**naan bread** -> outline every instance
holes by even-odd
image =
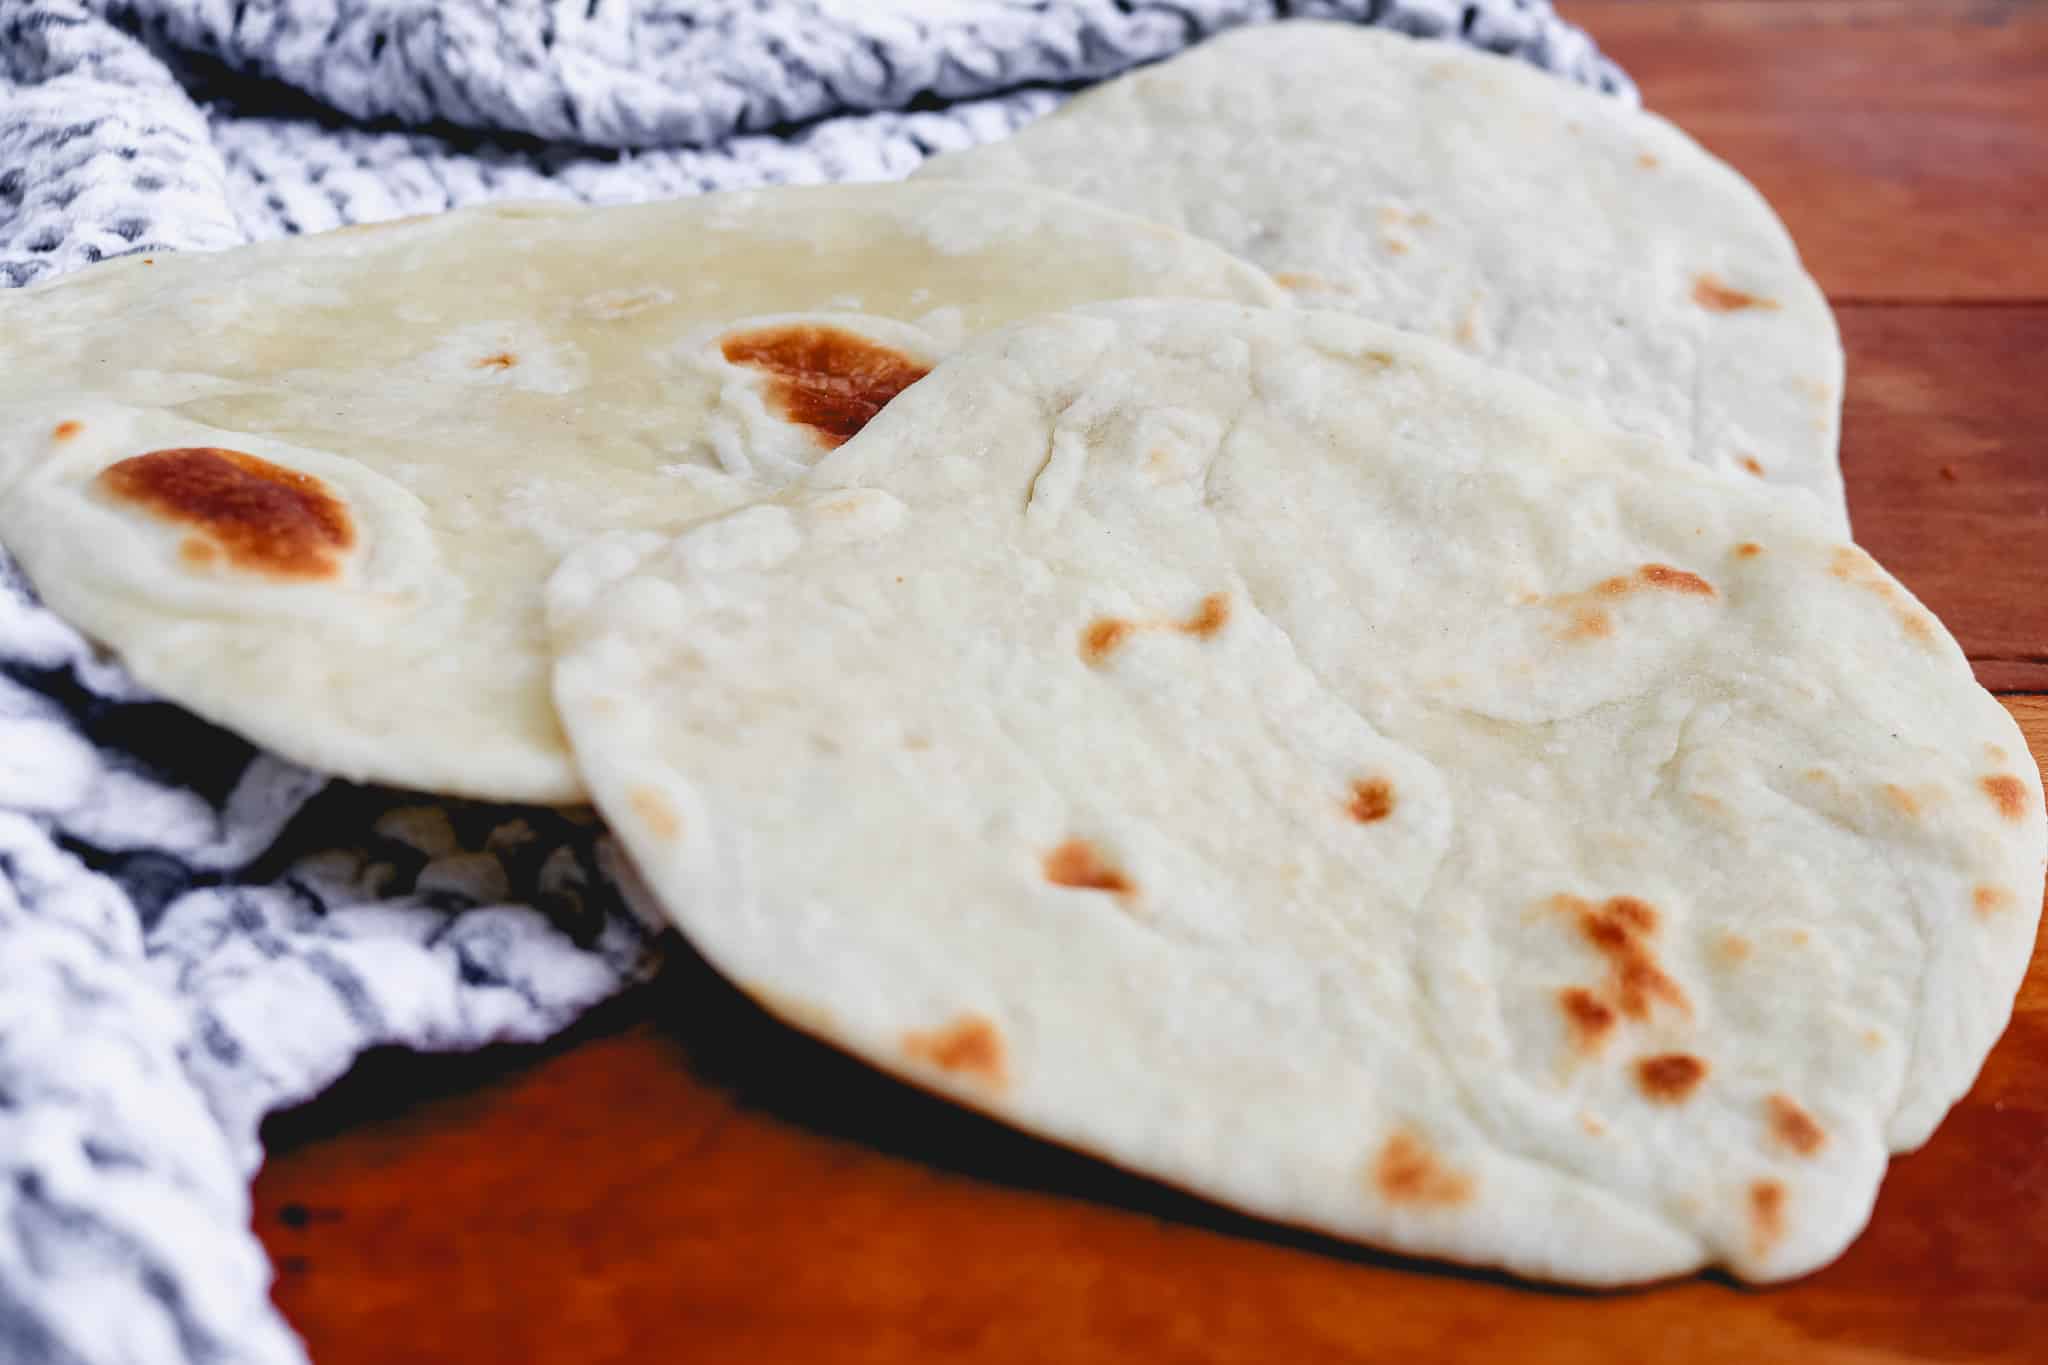
[[[714,964],[782,1017],[883,1067],[1018,1125],[1252,1212],[1382,1246],[1592,1285],[1639,1281],[1717,1262],[1754,1281],[1800,1275],[1837,1255],[1866,1221],[1888,1154],[1926,1140],[2003,1029],[2036,930],[2045,850],[2041,786],[2020,734],[1931,615],[1815,509],[1628,439],[1547,392],[1421,339],[1343,315],[1186,304],[1112,305],[1015,327],[970,344],[780,498],[668,536],[612,536],[571,557],[550,586],[558,703],[596,801],[677,923]]]
[[[1833,317],[1772,209],[1744,179],[1669,123],[1509,59],[1382,29],[1293,21],[1239,30],[1151,69],[1102,85],[1003,143],[935,159],[920,176],[1035,181],[1184,227],[1270,269],[1307,304],[1344,309],[1435,336],[1601,408],[1622,425],[1688,451],[1697,462],[1812,491],[1847,532],[1845,497],[1836,456],[1844,361]]]
[[[1209,244],[1044,190],[936,185],[780,189],[629,208],[495,207],[206,255],[135,257],[0,299],[0,535],[53,608],[116,649],[145,685],[287,757],[346,776],[480,798],[567,803],[583,796],[549,700],[541,591],[560,554],[600,530],[676,526],[774,490],[848,435],[964,335],[1050,307],[1150,293],[1278,301],[1272,282]]]

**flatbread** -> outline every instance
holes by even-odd
[[[488,799],[567,803],[583,796],[548,699],[541,587],[563,551],[602,529],[679,525],[775,489],[843,438],[964,335],[1049,307],[1152,292],[1267,302],[1281,297],[1263,274],[1205,243],[1046,190],[940,185],[782,189],[604,210],[515,204],[204,255],[135,257],[0,299],[0,535],[53,608],[115,649],[146,686],[290,758],[352,778]]]
[[[1268,268],[1308,305],[1341,308],[1435,336],[1601,408],[1617,423],[1688,451],[1700,463],[1811,491],[1848,528],[1837,450],[1844,361],[1833,316],[1778,219],[1752,185],[1669,123],[1510,59],[1378,28],[1296,21],[1237,30],[1161,65],[1100,86],[1000,144],[934,159],[919,176],[1042,183],[1188,229]]]
[[[1351,316],[1187,304],[1113,305],[1020,325],[967,346],[781,497],[671,536],[610,536],[569,559],[550,586],[558,703],[595,799],[674,920],[714,965],[782,1017],[886,1069],[1023,1127],[1254,1213],[1394,1249],[1601,1286],[1721,1264],[1754,1281],[1793,1277],[1835,1257],[1865,1222],[1890,1151],[1917,1146],[1968,1086],[2007,1018],[2039,918],[2045,841],[2040,780],[2017,728],[1924,607],[1811,506],[1664,455],[1531,384]]]

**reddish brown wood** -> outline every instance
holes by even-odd
[[[775,1024],[684,953],[665,977],[551,1047],[453,1059],[374,1057],[321,1102],[272,1123],[273,1158],[256,1184],[256,1224],[281,1269],[275,1295],[322,1365],[706,1360],[1120,1362],[1161,1360],[1855,1362],[2041,1360],[2048,1309],[2048,978],[2037,961],[2010,1028],[1975,1087],[1924,1152],[1896,1161],[1868,1231],[1839,1262],[1798,1285],[1760,1292],[1705,1278],[1612,1297],[1561,1293],[1381,1257],[1250,1222],[1015,1134],[897,1085]],[[2048,202],[2048,6],[1881,0],[1567,0],[1566,9],[1641,79],[1647,99],[1749,173],[1778,204],[1839,307],[1850,363],[1844,453],[1858,535],[1956,630],[1988,684],[2048,690],[2048,306],[2048,255],[2035,220]],[[2048,749],[2048,697],[2011,697],[2038,760]],[[1918,301],[1911,307],[1862,307],[1849,299]]]
[[[1981,682],[1998,689],[2048,690],[2048,384],[2029,373],[2048,362],[2048,307],[1851,306],[1838,309],[1849,364],[1842,451],[1856,537],[1942,618],[1976,664]]]
[[[2039,207],[2048,200],[2048,6],[2017,0],[1564,0],[1560,11],[1582,25],[1638,80],[1647,106],[1671,118],[1754,181],[1785,219],[1816,277],[1836,301],[1868,299],[1922,301],[2048,299],[2048,252],[2040,247]]]

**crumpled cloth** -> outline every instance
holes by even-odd
[[[657,966],[662,942],[611,840],[588,813],[479,805],[339,783],[277,759],[143,692],[113,661],[48,612],[0,551],[0,1363],[7,1365],[281,1365],[306,1356],[269,1301],[270,1266],[247,1225],[263,1115],[316,1094],[373,1045],[450,1049],[545,1037]],[[1068,92],[1243,22],[1307,16],[1379,23],[1510,53],[1632,102],[1630,82],[1542,0],[697,0],[0,0],[0,284],[19,285],[129,251],[200,250],[511,196],[619,202],[774,183],[899,178],[930,153],[993,140],[1053,107]]]

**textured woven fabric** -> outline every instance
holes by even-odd
[[[544,1037],[655,966],[661,948],[602,829],[579,815],[446,802],[324,781],[154,700],[47,610],[0,552],[0,1361],[7,1365],[302,1361],[302,1348],[268,1303],[269,1266],[247,1228],[261,1117],[324,1088],[365,1048],[388,1042],[441,1050]],[[1267,0],[707,0],[634,5],[612,0],[0,0],[0,283],[17,285],[127,251],[205,249],[509,196],[623,201],[770,183],[897,178],[930,153],[991,140],[1047,110],[1074,86],[1162,57],[1230,24],[1296,15],[1378,22],[1510,53],[1632,101],[1633,87],[1540,0]]]

